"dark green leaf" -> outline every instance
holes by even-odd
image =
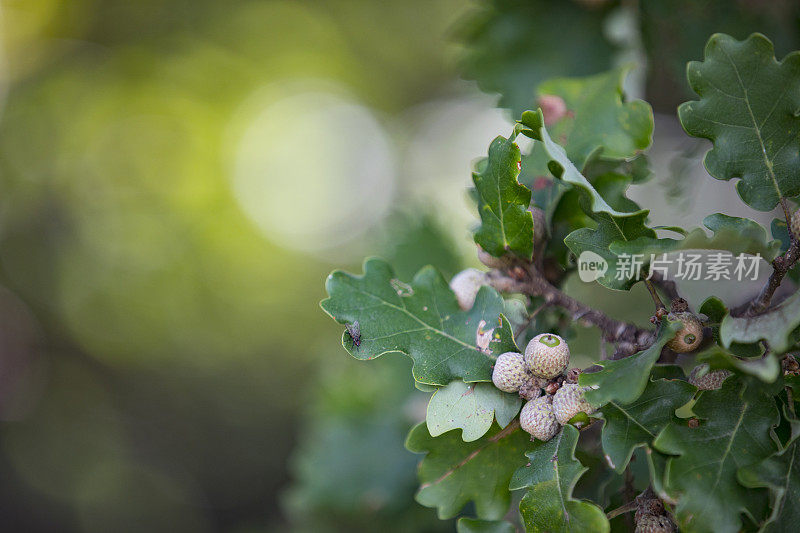
[[[745,512],[757,521],[764,510],[765,492],[745,488],[737,482],[737,470],[741,467],[753,464],[771,455],[776,449],[770,437],[771,428],[778,423],[778,414],[773,397],[759,390],[746,388],[740,380],[728,378],[720,390],[704,391],[692,409],[701,421],[699,427],[689,427],[685,422],[669,424],[655,439],[654,446],[662,452],[679,456],[668,459],[665,484],[666,492],[677,501],[676,515],[681,527],[693,531],[735,532],[741,528],[740,512]]]
[[[645,254],[645,264],[649,263],[650,254],[660,254],[682,250],[698,249],[727,251],[734,255],[745,254],[760,255],[767,261],[771,261],[779,254],[780,242],[776,240],[768,240],[766,230],[753,220],[716,213],[705,218],[703,224],[714,233],[710,238],[703,229],[697,228],[688,233],[683,239],[655,239],[644,236],[630,242],[618,242],[611,245],[611,252],[618,254]]]
[[[490,429],[495,418],[501,428],[506,427],[519,411],[522,402],[518,394],[511,394],[500,391],[491,383],[476,383],[468,384],[461,381],[454,381],[445,387],[438,389],[431,398],[427,408],[426,423],[431,436],[435,437],[454,429],[462,429],[462,440],[469,442],[480,438]]]
[[[800,112],[800,52],[793,52],[779,62],[775,59],[772,43],[761,34],[753,34],[744,41],[737,41],[728,35],[714,34],[706,45],[704,62],[689,62],[688,71],[689,84],[702,99],[681,104],[678,116],[689,135],[710,139],[715,147],[705,156],[705,166],[713,177],[723,180],[741,178],[736,187],[743,201],[755,209],[767,211],[775,207],[781,198],[800,194]]]
[[[481,223],[474,236],[475,242],[490,254],[499,257],[511,251],[523,258],[531,258],[533,246],[533,219],[529,209],[531,198],[531,191],[517,181],[520,170],[521,155],[518,145],[510,140],[499,136],[489,146],[488,160],[478,166],[479,170],[473,173],[473,178]]]
[[[508,485],[514,471],[525,464],[524,452],[530,445],[530,437],[515,424],[502,430],[496,426],[481,439],[468,443],[463,441],[458,431],[452,431],[435,438],[429,435],[426,425],[422,423],[412,429],[406,441],[406,446],[411,452],[427,454],[420,464],[418,474],[421,485],[416,497],[417,502],[427,507],[436,507],[440,518],[444,519],[453,517],[470,501],[474,502],[477,516],[486,520],[499,520],[507,513],[510,503],[510,493]]]
[[[754,376],[764,382],[771,383],[777,379],[780,373],[780,363],[777,357],[774,353],[770,352],[764,356],[760,356],[749,358],[743,358],[737,357],[716,345],[712,345],[711,347],[696,355],[696,363],[709,363],[711,370],[721,369],[725,369]]]
[[[729,314],[724,317],[720,326],[720,335],[723,346],[728,347],[734,342],[751,343],[761,340],[766,340],[774,353],[783,354],[792,347],[792,331],[800,325],[800,293],[796,293],[763,314],[752,317],[733,317]]]
[[[592,252],[604,259],[607,265],[607,269],[597,280],[601,285],[616,290],[627,290],[640,279],[639,272],[646,276],[647,270],[632,268],[631,252],[623,252],[629,255],[628,259],[620,258],[620,254],[612,251],[612,246],[626,243],[630,241],[641,242],[641,238],[648,242],[656,238],[656,233],[645,225],[648,211],[640,211],[633,216],[624,218],[613,217],[605,213],[596,214],[597,227],[577,229],[565,237],[564,242],[575,255],[579,257],[585,252]]]
[[[675,419],[675,410],[688,402],[697,389],[685,381],[677,380],[657,379],[649,382],[641,396],[630,404],[621,404],[611,401],[601,408],[602,416],[605,420],[601,437],[602,447],[610,466],[620,473],[626,468],[635,448],[649,445],[658,434],[671,420]]]
[[[681,327],[681,322],[670,322],[665,319],[661,331],[653,344],[647,349],[625,358],[613,361],[601,361],[597,363],[604,368],[598,372],[580,374],[579,383],[583,386],[593,387],[585,393],[586,400],[599,407],[613,401],[622,404],[628,404],[634,402],[643,392],[649,380],[651,369],[658,359],[663,347]]]
[[[588,10],[573,2],[551,2],[544,0],[494,0],[483,4],[460,27],[460,39],[466,44],[466,52],[461,62],[463,74],[468,78],[476,80],[483,91],[501,94],[500,105],[512,109],[514,116],[534,106],[536,87],[541,81],[558,76],[592,74],[609,68],[614,50],[603,34],[603,14],[610,10],[610,5],[596,10]]]
[[[520,510],[527,531],[536,532],[604,532],[609,530],[609,524],[602,509],[591,503],[573,499],[572,492],[579,478],[587,469],[576,458],[574,453],[579,433],[575,427],[566,425],[557,435],[547,442],[535,441],[532,450],[526,454],[530,461],[528,465],[518,470],[514,475],[510,485],[511,490],[528,489],[520,504]]]
[[[738,480],[745,486],[755,488],[762,487],[769,488],[771,495],[771,514],[760,531],[772,533],[796,531],[797,526],[800,522],[800,507],[798,503],[800,496],[800,432],[800,421],[795,416],[784,414],[792,428],[790,439],[781,451],[758,463],[741,468],[738,472]]]
[[[330,297],[321,303],[322,308],[338,322],[345,324],[359,321],[361,332],[361,346],[354,346],[347,333],[343,333],[343,346],[357,359],[368,360],[390,352],[403,352],[414,360],[413,373],[416,382],[432,385],[445,385],[458,379],[470,382],[491,380],[491,363],[498,355],[507,351],[517,351],[510,326],[502,315],[504,301],[491,287],[481,287],[472,310],[461,311],[453,294],[444,278],[432,267],[424,267],[409,285],[395,278],[394,272],[386,262],[378,259],[368,259],[364,265],[364,275],[356,276],[340,271],[333,272],[326,281],[326,288]],[[484,352],[477,345],[479,329],[485,332],[494,330],[488,348]]]

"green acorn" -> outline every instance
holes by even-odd
[[[519,391],[521,386],[527,381],[529,376],[522,355],[515,352],[507,352],[500,355],[495,362],[492,375],[492,380],[496,388],[505,392],[515,392]]]
[[[550,396],[543,396],[527,402],[523,407],[520,413],[520,425],[522,429],[530,434],[535,438],[544,441],[548,441],[559,431],[560,427],[555,417]]]
[[[676,320],[682,322],[682,327],[666,345],[670,349],[677,353],[685,353],[693,351],[699,346],[703,338],[703,328],[702,324],[696,316],[689,312],[681,312],[677,313],[671,313],[667,316],[672,320]]]
[[[525,351],[525,361],[530,371],[535,375],[539,377],[550,379],[554,378],[566,370],[569,363],[570,354],[568,345],[560,336],[550,333],[545,333],[536,336],[528,344]]]
[[[588,415],[594,413],[596,409],[584,399],[584,391],[589,389],[578,386],[577,384],[564,383],[555,393],[553,397],[553,410],[557,420],[560,424],[565,425],[577,414],[582,412]]]

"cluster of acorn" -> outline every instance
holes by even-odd
[[[565,375],[569,363],[570,353],[567,343],[560,336],[550,333],[544,333],[533,338],[526,347],[524,355],[516,352],[507,352],[500,355],[495,362],[492,378],[495,387],[505,392],[518,392],[527,402],[523,407],[520,414],[520,426],[535,438],[544,441],[551,439],[559,430],[561,426],[566,424],[579,413],[592,414],[596,409],[584,399],[584,389],[576,384],[578,371],[571,371]]]

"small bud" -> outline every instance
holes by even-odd
[[[698,428],[700,424],[699,420],[696,418],[690,418],[687,423],[687,426],[692,429]]]
[[[567,109],[565,101],[561,97],[554,95],[540,95],[537,102],[538,106],[541,108],[545,125],[550,126],[557,122],[567,114]]]

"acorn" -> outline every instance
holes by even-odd
[[[559,432],[560,426],[554,414],[551,402],[551,397],[543,396],[527,402],[523,407],[520,413],[520,425],[522,429],[530,434],[535,438],[544,441],[548,441]]]
[[[560,424],[565,425],[576,415],[581,412],[590,415],[595,412],[596,408],[584,399],[584,392],[589,388],[584,388],[575,384],[565,383],[556,391],[553,397],[553,410],[557,420]]]
[[[688,379],[689,383],[701,390],[715,390],[721,388],[723,381],[732,374],[729,370],[722,369],[713,371],[709,371],[709,366],[706,362],[697,366],[692,370]]]
[[[527,381],[529,377],[523,357],[520,353],[512,352],[507,352],[500,355],[495,362],[492,375],[492,380],[496,388],[505,392],[515,392],[519,391],[521,386]]]
[[[569,363],[570,354],[568,346],[565,340],[559,336],[551,333],[545,333],[535,336],[528,344],[525,351],[525,361],[531,373],[539,377],[550,379],[560,375],[567,367]]]
[[[668,318],[672,320],[676,320],[682,322],[682,327],[666,345],[670,349],[677,353],[686,353],[695,350],[701,343],[703,336],[703,328],[702,324],[696,316],[689,312],[681,312],[677,313],[669,313]]]

